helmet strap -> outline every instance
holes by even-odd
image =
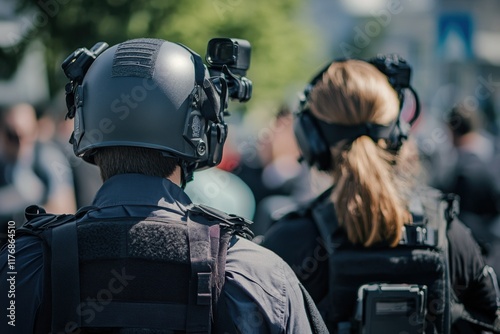
[[[181,168],[181,189],[185,189],[187,183],[193,180],[193,173],[195,168],[192,167],[194,167],[193,163],[190,163],[184,160],[179,160],[179,165]]]

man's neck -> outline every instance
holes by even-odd
[[[179,186],[181,185],[181,170],[180,166],[177,166],[173,173],[168,177],[166,178],[169,180]]]

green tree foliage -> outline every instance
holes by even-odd
[[[23,36],[22,43],[15,47],[21,52],[28,41],[39,37],[46,47],[46,54],[51,92],[54,93],[64,85],[65,79],[60,68],[61,61],[76,48],[84,46],[89,48],[98,41],[104,41],[112,45],[131,38],[144,37],[161,38],[185,44],[203,56],[209,39],[215,37],[231,37],[247,39],[252,43],[252,59],[248,76],[254,83],[254,100],[267,101],[282,99],[287,86],[291,83],[304,82],[318,66],[319,50],[314,33],[302,17],[303,0],[279,0],[275,1],[259,0],[246,1],[242,0],[161,0],[139,1],[115,0],[21,0],[19,8],[20,13],[37,23]]]

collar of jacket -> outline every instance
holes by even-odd
[[[113,176],[104,183],[97,193],[95,197],[92,205],[101,208],[120,206],[147,206],[164,208],[178,213],[184,215],[192,204],[191,200],[180,187],[168,179],[137,174],[123,174]]]

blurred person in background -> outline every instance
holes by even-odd
[[[56,146],[38,141],[38,124],[35,109],[31,104],[21,103],[5,108],[0,115],[0,215],[3,226],[2,232],[6,230],[4,225],[10,220],[14,220],[19,227],[24,221],[24,211],[27,206],[34,204],[39,204],[56,213],[75,212],[76,208],[72,173],[67,159]]]
[[[491,233],[500,228],[496,227],[500,212],[500,154],[496,140],[491,134],[485,131],[482,125],[482,114],[478,108],[462,102],[452,107],[445,117],[445,122],[449,130],[454,150],[449,153],[449,158],[453,163],[453,167],[447,174],[447,178],[437,187],[446,192],[456,193],[460,198],[460,219],[467,225],[484,248],[488,261],[496,270],[500,270],[500,257],[499,234]]]
[[[312,167],[328,173],[332,186],[313,201],[285,215],[272,225],[261,244],[275,252],[288,262],[315,301],[331,333],[354,333],[366,327],[376,333],[449,333],[451,326],[453,333],[481,333],[478,323],[486,328],[498,330],[498,296],[495,273],[485,262],[478,246],[468,230],[455,216],[453,197],[445,196],[435,189],[420,186],[418,154],[415,144],[407,139],[411,125],[418,115],[418,107],[411,119],[405,120],[401,115],[405,93],[410,90],[418,102],[416,94],[410,85],[410,68],[403,59],[393,56],[375,58],[368,61],[348,60],[333,62],[317,75],[306,88],[295,123],[295,133],[305,161]],[[364,298],[371,290],[376,296],[369,300]],[[384,298],[383,291],[393,296]]]
[[[68,140],[73,130],[73,119],[66,119],[66,108],[64,91],[55,96],[51,102],[44,110],[42,116],[39,121],[45,130],[44,141],[52,143],[64,154],[69,163],[73,177],[76,205],[77,207],[81,207],[91,205],[95,195],[102,184],[98,167],[94,165],[85,163],[83,160],[75,156],[73,152],[73,147]]]
[[[500,212],[500,203],[498,182],[500,178],[500,166],[496,160],[498,153],[494,137],[482,130],[479,111],[461,102],[453,107],[447,114],[445,118],[446,124],[450,132],[454,149],[454,168],[449,174],[448,178],[441,187],[443,191],[455,193],[460,197],[460,212],[462,220],[473,228],[478,223],[484,226],[493,221]]]
[[[238,163],[233,168],[233,172],[241,178],[251,189],[255,197],[255,210],[254,223],[250,227],[256,235],[263,235],[269,227],[274,213],[288,207],[292,207],[305,202],[313,197],[313,192],[307,167],[299,162],[300,153],[293,132],[293,117],[288,105],[282,105],[268,127],[263,129],[262,136],[255,142],[246,142],[237,146],[242,148],[239,153]]]
[[[194,203],[208,205],[224,212],[230,212],[250,220],[254,220],[256,202],[252,188],[235,173],[234,169],[238,164],[241,158],[236,147],[237,143],[236,139],[241,128],[242,123],[231,119],[231,122],[227,124],[232,131],[228,131],[227,138],[224,144],[224,149],[222,158],[220,164],[215,167],[199,171],[195,171],[193,180],[186,185],[185,191]],[[231,118],[237,116],[233,113]],[[249,228],[253,230],[252,225],[252,223]]]

